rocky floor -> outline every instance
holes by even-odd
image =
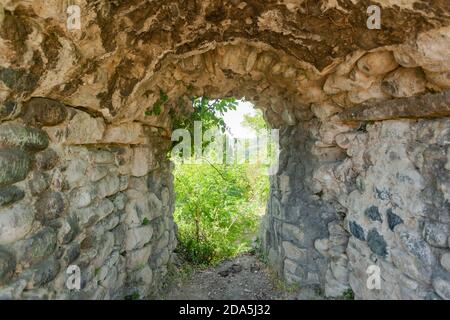
[[[319,297],[313,290],[299,289],[295,287],[288,287],[284,285],[272,275],[263,263],[259,261],[255,255],[249,254],[244,254],[233,259],[224,261],[217,266],[209,269],[196,271],[186,281],[179,280],[172,284],[162,298],[169,300],[274,300],[297,299],[318,299]]]

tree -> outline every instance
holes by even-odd
[[[260,110],[255,110],[257,114],[253,115],[247,114],[244,115],[244,119],[241,123],[243,126],[255,131],[258,133],[263,130],[267,130],[269,128],[268,127],[264,119]]]

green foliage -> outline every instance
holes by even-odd
[[[236,110],[238,102],[234,97],[219,99],[210,99],[207,97],[201,97],[197,98],[191,98],[194,111],[189,118],[177,119],[174,122],[174,129],[183,128],[188,129],[193,135],[194,129],[194,121],[202,121],[203,131],[207,130],[214,127],[219,127],[222,131],[226,131],[226,125],[222,117],[224,113],[230,110]]]
[[[260,110],[256,110],[255,109],[256,113],[255,115],[247,114],[244,115],[244,119],[241,124],[243,124],[241,125],[257,132],[260,132],[268,129],[268,127],[265,121],[262,116],[262,112]]]
[[[175,189],[177,197],[177,205],[174,216],[179,228],[179,246],[178,251],[185,259],[194,264],[204,266],[216,263],[221,260],[251,249],[252,239],[258,229],[260,217],[263,212],[268,193],[268,177],[262,174],[262,168],[254,165],[179,164],[175,170]]]
[[[354,291],[353,293],[352,289],[348,289],[342,294],[342,298],[345,300],[354,300]]]
[[[160,90],[160,96],[157,101],[153,104],[153,106],[151,110],[146,110],[145,115],[149,115],[147,116],[154,115],[160,115],[162,110],[161,109],[162,106],[168,101],[168,97],[166,93],[162,90]]]
[[[145,226],[150,224],[150,220],[146,217],[145,217],[142,222],[142,226]]]
[[[125,300],[138,300],[140,299],[140,295],[139,292],[135,292],[130,295],[126,296],[125,295]]]

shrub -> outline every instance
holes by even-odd
[[[188,261],[194,264],[206,266],[251,249],[253,237],[258,230],[260,217],[266,202],[268,191],[268,177],[262,174],[262,170],[260,166],[246,164],[238,165],[213,165],[208,164],[177,164],[175,171],[175,190],[177,199],[174,217],[179,229],[179,243],[178,252]]]

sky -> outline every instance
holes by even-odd
[[[230,129],[232,135],[236,138],[255,138],[255,133],[242,126],[241,123],[244,119],[244,114],[250,114],[254,115],[255,111],[252,103],[245,101],[238,100],[237,110],[233,110],[227,111],[224,115],[224,120],[226,124]]]

